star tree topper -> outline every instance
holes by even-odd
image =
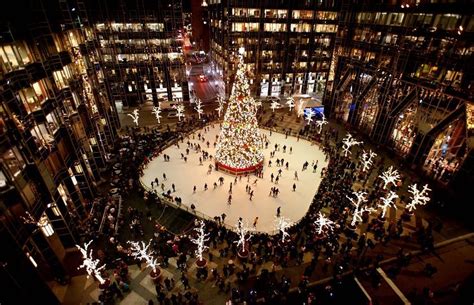
[[[415,210],[418,204],[419,205],[425,205],[430,201],[430,197],[428,197],[428,192],[432,190],[428,187],[428,184],[425,184],[422,189],[423,190],[418,190],[417,185],[418,184],[413,184],[409,186],[408,192],[412,194],[411,201],[406,206],[407,209],[411,212]]]
[[[78,267],[78,269],[85,268],[87,273],[88,273],[88,276],[93,276],[101,283],[99,284],[104,284],[106,280],[102,277],[101,272],[105,267],[106,266],[105,264],[99,267],[99,263],[100,263],[99,259],[93,259],[92,254],[92,250],[91,248],[88,254],[89,246],[92,242],[92,240],[87,243],[84,243],[84,248],[80,247],[82,246],[76,245],[76,246],[80,251],[82,255],[83,259],[83,263]]]

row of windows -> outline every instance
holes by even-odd
[[[117,23],[113,22],[108,24],[102,23],[95,24],[95,28],[99,31],[104,31],[108,29],[119,32],[137,32],[145,30],[155,31],[160,32],[164,31],[164,23]]]
[[[337,20],[337,12],[323,11],[301,10],[293,10],[291,13],[291,17],[294,19],[313,19],[313,16],[316,16],[316,19],[323,20]],[[238,17],[253,17],[257,18],[261,16],[261,10],[256,8],[232,8],[232,15]],[[284,19],[288,18],[288,10],[280,9],[264,9],[264,18],[275,18]]]
[[[412,27],[429,26],[444,30],[457,30],[458,22],[464,23],[465,30],[470,32],[474,30],[474,18],[466,19],[470,17],[464,17],[458,14],[435,14],[437,15],[430,14],[416,13],[412,14],[404,13],[369,12],[368,12],[362,12],[357,14],[356,21],[358,23],[369,23],[383,25]]]
[[[296,24],[292,23],[290,26],[290,32],[309,32],[316,31],[314,32],[335,33],[337,30],[337,25],[331,24],[318,24],[300,23]],[[259,23],[253,22],[236,22],[232,24],[232,32],[255,32],[259,31]],[[283,23],[264,23],[264,31],[275,32],[287,32],[287,25]]]

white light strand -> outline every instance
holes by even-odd
[[[373,158],[377,156],[377,154],[371,150],[368,151],[370,152],[366,152],[365,150],[363,150],[363,154],[361,155],[362,171],[364,172],[368,171],[373,164]]]
[[[80,251],[82,255],[83,259],[83,263],[78,267],[78,269],[85,268],[87,273],[88,273],[88,276],[92,276],[96,278],[99,282],[100,284],[104,284],[106,280],[102,277],[101,272],[105,267],[106,266],[105,264],[99,267],[99,263],[100,263],[99,259],[93,259],[92,254],[92,250],[91,248],[88,254],[89,246],[92,242],[92,240],[87,243],[84,243],[84,248],[80,247],[82,246],[76,245],[76,246]]]
[[[246,224],[241,220],[239,220],[237,230],[239,231],[237,232],[239,239],[236,241],[233,242],[237,244],[237,248],[241,246],[242,247],[242,251],[240,252],[245,252],[246,249],[245,248],[246,241],[250,240],[252,236],[251,234],[252,234],[247,224]]]
[[[149,248],[151,244],[151,239],[147,245],[144,241],[141,241],[137,242],[131,241],[126,242],[130,245],[130,255],[134,257],[136,259],[140,261],[144,260],[146,264],[147,267],[151,267],[154,273],[155,272],[156,274],[157,269],[155,268],[159,265],[156,258],[153,258],[151,251],[149,251]]]
[[[290,113],[292,111],[295,106],[294,99],[293,97],[289,97],[286,103],[288,105]]]
[[[282,216],[278,216],[280,217],[275,217],[275,223],[277,230],[279,230],[282,236],[281,237],[281,242],[284,243],[286,238],[290,236],[290,235],[287,231],[288,228],[293,224],[289,219]]]
[[[156,119],[159,125],[160,123],[160,118],[163,117],[159,114],[161,114],[161,103],[158,103],[158,107],[153,106],[152,110],[152,114],[154,114]]]
[[[134,109],[132,113],[133,114],[126,114],[131,117],[135,125],[138,127],[139,114],[139,110],[138,109]]]
[[[198,118],[201,119],[201,116],[203,113],[204,112],[202,108],[202,101],[198,98],[196,98],[196,107],[194,108],[198,114]]]
[[[417,207],[417,205],[425,205],[430,201],[430,197],[428,196],[428,192],[431,191],[427,184],[424,185],[421,191],[417,189],[417,184],[413,184],[409,186],[408,192],[412,194],[411,201],[406,206],[406,207],[410,212],[414,211]]]
[[[196,256],[200,262],[203,260],[203,253],[206,249],[210,248],[209,247],[205,245],[205,242],[209,241],[209,233],[205,233],[205,225],[203,220],[200,220],[199,223],[199,227],[198,227],[194,229],[197,233],[197,237],[195,238],[190,238],[190,241],[197,245],[197,249],[195,251]]]
[[[400,181],[400,176],[397,170],[392,168],[394,167],[392,166],[391,166],[386,170],[388,171],[383,172],[382,175],[379,175],[379,179],[380,178],[384,181],[384,185],[383,188],[386,189],[389,183],[391,183],[396,186],[397,182]]]
[[[277,100],[273,100],[270,106],[270,107],[274,113],[275,109],[279,109],[280,107],[280,105]]]
[[[300,99],[297,107],[297,116],[298,118],[304,115],[305,103],[305,102]]]
[[[253,167],[261,163],[264,157],[262,151],[264,142],[261,134],[258,128],[258,123],[256,115],[257,111],[257,103],[250,93],[250,88],[242,55],[238,55],[238,68],[237,68],[235,80],[221,127],[219,138],[216,148],[216,153],[215,160],[221,164],[234,169],[245,169]]]
[[[344,139],[342,140],[343,146],[342,148],[344,153],[344,155],[346,158],[348,154],[351,154],[350,148],[355,145],[359,145],[363,143],[362,141],[357,141],[354,139],[350,133],[347,133]]]
[[[352,221],[351,222],[351,226],[355,226],[356,222],[358,222],[363,221],[362,216],[364,212],[368,212],[370,213],[376,211],[375,209],[367,207],[363,207],[363,204],[367,201],[366,197],[367,193],[362,191],[357,191],[359,192],[353,192],[353,194],[356,198],[355,199],[348,196],[346,196],[351,202],[355,209],[353,213]]]
[[[185,117],[184,110],[185,112],[185,108],[183,104],[179,104],[172,107],[175,109],[176,109],[177,113],[176,112],[176,117],[178,117],[178,120],[181,121],[181,118]]]
[[[382,204],[378,204],[378,207],[381,208],[382,212],[381,217],[384,218],[386,214],[387,209],[391,207],[395,207],[393,208],[397,209],[395,202],[396,199],[400,197],[394,192],[390,190],[386,197],[380,197]]]
[[[322,115],[322,119],[320,120],[318,120],[314,123],[316,123],[316,127],[318,128],[318,134],[321,134],[323,126],[327,124],[328,124],[328,122],[325,118],[325,116],[323,112]]]
[[[307,125],[309,125],[313,120],[313,118],[316,114],[316,112],[312,109],[310,108],[308,112],[307,113],[306,117]]]
[[[315,224],[317,227],[317,231],[318,235],[321,235],[324,231],[328,231],[332,232],[333,231],[334,223],[333,221],[326,217],[320,212],[319,211],[318,218],[315,222]]]
[[[217,113],[218,111],[218,116],[221,117],[221,113],[222,113],[224,109],[225,101],[224,97],[223,97],[220,95],[218,95],[217,98],[218,107],[216,109]]]

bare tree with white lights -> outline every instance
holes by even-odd
[[[345,137],[342,141],[343,145],[342,147],[344,154],[344,155],[346,158],[348,154],[351,154],[350,148],[353,146],[362,144],[364,142],[360,141],[356,141],[352,136],[350,133],[347,133]]]
[[[411,200],[406,206],[407,209],[411,212],[415,210],[418,205],[425,205],[430,201],[430,197],[428,196],[428,192],[432,190],[428,187],[428,184],[425,184],[422,189],[423,190],[418,190],[417,185],[418,184],[413,184],[409,186],[408,192],[412,194],[411,199]]]
[[[94,277],[98,280],[100,284],[104,284],[106,280],[102,277],[101,272],[106,266],[105,264],[99,267],[99,263],[100,263],[99,259],[93,259],[92,254],[93,250],[91,248],[89,252],[88,252],[90,244],[92,243],[92,240],[87,243],[84,243],[84,247],[82,248],[81,246],[77,245],[76,246],[79,250],[81,253],[83,258],[83,262],[78,268],[78,269],[85,268],[85,269],[89,276],[93,276]]]
[[[394,184],[395,186],[397,182],[400,181],[400,176],[397,170],[392,168],[394,167],[392,166],[390,166],[387,170],[382,173],[382,175],[379,175],[379,179],[380,178],[384,181],[384,185],[383,187],[385,190],[390,183]]]

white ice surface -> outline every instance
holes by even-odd
[[[207,173],[209,164],[214,165],[214,161],[206,160],[201,167],[199,161],[200,153],[190,149],[187,162],[181,159],[181,152],[186,156],[187,141],[194,143],[200,143],[202,149],[214,157],[215,151],[213,144],[219,132],[219,125],[210,126],[208,133],[201,130],[194,133],[195,137],[191,136],[179,144],[179,148],[175,145],[165,149],[161,155],[150,162],[147,167],[141,180],[149,190],[153,179],[158,178],[160,184],[165,183],[165,191],[171,188],[173,182],[176,187],[176,193],[171,193],[173,197],[181,197],[183,205],[189,206],[194,203],[197,211],[210,217],[219,216],[223,213],[227,215],[224,222],[228,225],[235,227],[240,216],[252,227],[255,217],[259,217],[255,230],[263,232],[271,232],[276,230],[275,219],[277,207],[281,206],[281,214],[288,218],[293,222],[297,222],[305,215],[321,181],[320,174],[321,168],[328,166],[323,153],[318,145],[313,145],[308,141],[291,137],[285,139],[285,135],[273,132],[270,138],[269,131],[261,129],[262,133],[266,134],[270,143],[264,153],[263,179],[258,179],[257,185],[252,185],[257,176],[251,175],[248,183],[245,177],[238,179],[232,190],[232,205],[227,204],[229,185],[235,177],[221,172],[213,171],[209,176]],[[271,172],[276,176],[279,168],[283,171],[278,184],[270,183]],[[280,144],[280,148],[272,159],[272,166],[268,168],[268,161],[275,144]],[[289,162],[289,171],[284,167],[276,167],[276,158],[284,158],[284,162]],[[280,192],[277,198],[268,195],[272,186],[279,188]],[[251,202],[246,191],[247,183],[255,191]],[[214,191],[213,186],[220,176],[224,177],[224,185],[217,187]],[[319,159],[317,172],[313,174],[312,162]],[[302,172],[303,162],[309,161],[308,169]],[[170,155],[170,162],[164,162],[163,154]],[[198,133],[205,137],[205,141],[198,141]],[[299,181],[294,180],[294,171],[298,172]],[[208,190],[204,191],[204,183],[208,183]],[[293,183],[296,183],[296,192],[292,191]],[[167,181],[163,181],[163,173],[166,173]],[[283,153],[283,145],[287,146],[286,153]],[[197,191],[193,194],[193,186],[197,186]],[[161,187],[155,188],[161,194]],[[209,140],[210,149],[205,143]],[[288,152],[292,146],[292,155]]]

